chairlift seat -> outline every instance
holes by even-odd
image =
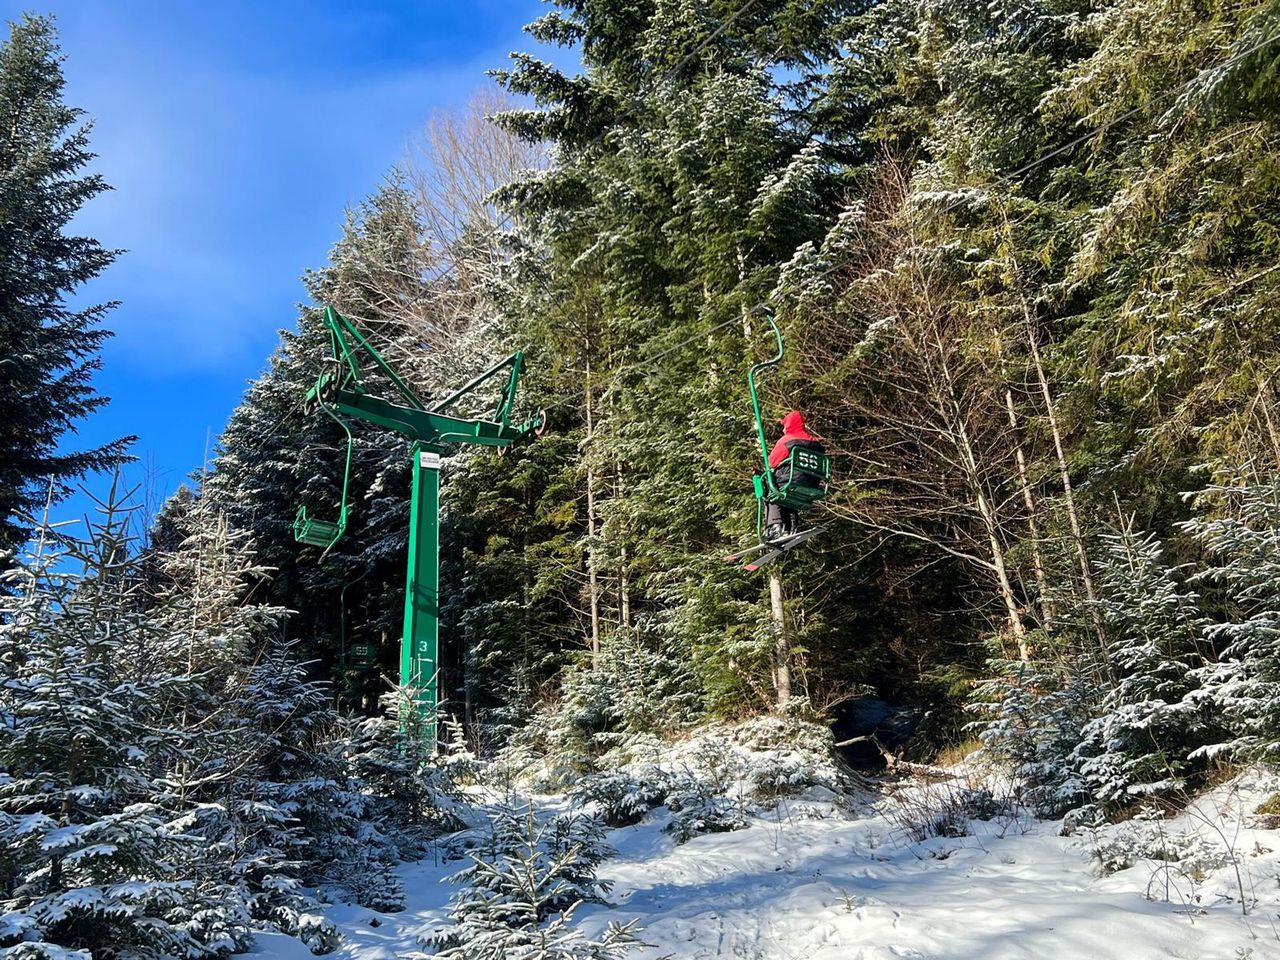
[[[342,519],[336,522],[310,517],[307,513],[305,505],[299,507],[293,525],[293,532],[296,540],[301,543],[325,549],[330,548],[341,536],[344,531],[345,523]]]
[[[830,473],[830,462],[825,453],[806,447],[795,446],[791,451],[787,459],[774,470],[772,487],[760,476],[755,477],[756,495],[759,499],[799,511],[807,510],[827,496]],[[778,481],[779,474],[786,478],[782,482]]]

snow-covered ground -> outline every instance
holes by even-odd
[[[1118,825],[1095,835],[1058,836],[1061,824],[1015,817],[970,823],[971,835],[912,841],[907,834],[922,797],[899,787],[895,795],[871,797],[851,809],[826,799],[793,800],[751,818],[746,829],[697,837],[679,846],[662,829],[670,815],[661,807],[638,825],[613,830],[609,838],[618,854],[601,865],[600,876],[613,883],[608,905],[585,905],[576,916],[585,932],[596,933],[612,920],[640,919],[645,946],[629,954],[642,960],[712,958],[755,960],[876,960],[880,958],[1065,958],[1242,960],[1280,955],[1280,832],[1253,826],[1252,810],[1277,784],[1257,773],[1207,796],[1176,820]],[[456,862],[401,865],[408,905],[402,913],[384,914],[341,903],[328,910],[347,940],[334,956],[351,960],[394,960],[419,949],[418,934],[444,920],[452,887],[445,879],[461,866]],[[298,942],[282,935],[260,936],[257,956],[297,960],[311,956]],[[1100,876],[1099,851],[1111,858],[1131,858],[1142,845],[1147,853],[1177,849],[1183,861],[1139,859],[1126,869]],[[1250,907],[1242,916],[1241,889]]]

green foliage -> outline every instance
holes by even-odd
[[[909,756],[928,755],[963,735],[962,705],[975,684],[992,713],[988,748],[1023,771],[1044,810],[1170,791],[1202,768],[1195,747],[1276,734],[1235,712],[1226,731],[1206,723],[1202,690],[1270,690],[1272,651],[1223,599],[1231,573],[1206,592],[1184,590],[1180,564],[1229,547],[1185,523],[1210,467],[1249,462],[1262,478],[1280,471],[1280,419],[1274,386],[1277,208],[1275,4],[1049,0],[1011,4],[767,0],[753,4],[557,0],[528,30],[581,56],[576,75],[520,52],[494,77],[523,102],[496,115],[497,126],[546,150],[550,166],[512,177],[484,200],[503,210],[502,229],[474,205],[456,234],[494,249],[477,264],[448,249],[455,272],[432,271],[442,248],[426,240],[420,198],[397,176],[349,217],[327,267],[307,279],[312,297],[347,311],[425,395],[439,394],[507,341],[528,351],[530,393],[551,410],[551,432],[508,456],[463,452],[446,465],[442,615],[445,685],[473,746],[544,749],[557,770],[583,770],[627,737],[668,733],[703,716],[744,716],[778,706],[784,660],[802,709],[828,717],[869,687],[922,716]],[[259,535],[271,600],[301,611],[296,623],[331,669],[352,637],[379,645],[381,667],[394,670],[407,481],[402,444],[375,431],[358,435],[354,489],[371,491],[358,505],[348,540],[320,567],[286,535],[295,504],[336,501],[337,434],[294,410],[319,367],[323,344],[309,307],[229,425],[214,473],[201,492]],[[788,357],[762,384],[767,418],[803,407],[833,456],[834,494],[809,518],[828,530],[780,565],[785,631],[780,635],[767,583],[724,565],[725,548],[754,534],[750,473],[759,468],[743,373],[766,349],[748,311],[769,299],[787,335]],[[468,269],[484,279],[467,293],[477,316],[463,322],[447,308]],[[347,679],[346,695],[371,709],[378,678]],[[1117,542],[1107,525],[1117,511],[1151,534]],[[1201,619],[1233,627],[1204,635]]]
[[[539,815],[531,804],[497,807],[469,856],[472,863],[449,879],[461,889],[451,898],[450,926],[423,938],[424,945],[434,948],[430,955],[453,960],[497,960],[511,956],[526,956],[549,960],[620,960],[637,943],[635,920],[625,925],[610,924],[599,938],[589,939],[571,925],[573,913],[583,902],[602,902],[610,884],[596,878],[596,866],[611,852],[603,840],[603,830],[593,818],[578,814]]]
[[[1215,656],[1197,674],[1204,687],[1197,697],[1223,724],[1228,739],[1207,742],[1200,752],[1211,756],[1227,749],[1244,759],[1273,758],[1280,749],[1280,728],[1275,710],[1280,703],[1280,480],[1273,478],[1264,482],[1237,481],[1211,486],[1202,497],[1205,510],[1215,508],[1211,515],[1196,517],[1185,526],[1202,546],[1209,560],[1199,579],[1222,590],[1223,613],[1204,632]]]
[[[1107,640],[1104,652],[1109,687],[1097,709],[1099,716],[1085,725],[1073,757],[1080,763],[1081,776],[1096,803],[1125,806],[1139,797],[1166,795],[1185,786],[1189,755],[1204,732],[1202,712],[1195,704],[1197,690],[1194,675],[1199,637],[1206,624],[1199,610],[1199,596],[1183,587],[1163,559],[1161,546],[1153,537],[1140,535],[1130,524],[1104,538],[1105,559],[1099,563],[1102,615]]]

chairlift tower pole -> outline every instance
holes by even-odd
[[[400,683],[403,689],[417,692],[416,714],[425,719],[433,726],[438,706],[439,657],[439,504],[441,451],[437,448],[419,443],[414,446],[403,631],[400,662]],[[435,739],[433,730],[425,732]]]
[[[400,682],[411,698],[403,722],[420,732],[424,742],[435,745],[440,673],[439,648],[440,585],[439,581],[440,471],[446,446],[468,444],[503,448],[541,434],[545,423],[545,411],[517,425],[510,424],[523,363],[523,353],[517,352],[485,371],[431,408],[403,381],[342,313],[327,306],[322,316],[331,338],[333,368],[322,373],[307,395],[307,403],[322,409],[347,430],[343,417],[359,419],[402,434],[413,440],[412,484],[403,629],[400,662]],[[323,549],[321,560],[344,533],[348,516],[347,493],[352,438],[348,429],[348,455],[338,522],[316,520],[301,506],[293,523],[296,540]],[[462,417],[449,412],[462,400],[503,373],[507,375],[497,407],[489,419]],[[395,403],[368,392],[360,361],[362,356],[379,370],[399,396]]]

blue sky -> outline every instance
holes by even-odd
[[[113,402],[83,425],[73,443],[88,445],[130,433],[140,436],[135,451],[165,494],[200,466],[248,381],[264,367],[279,328],[293,324],[303,269],[323,265],[346,208],[371,193],[433,110],[461,105],[510,51],[538,49],[521,27],[546,9],[538,0],[401,0],[397,2],[167,2],[67,0],[41,5],[0,0],[0,19],[9,22],[25,11],[55,14],[66,59],[67,99],[94,119],[95,168],[115,188],[84,208],[76,228],[126,253],[85,291],[94,300],[121,300],[105,324],[116,333],[106,347],[97,385]],[[57,509],[57,517],[80,516],[87,502],[78,496]],[[106,479],[89,478],[91,489],[104,489]],[[563,63],[571,54],[542,52]]]

